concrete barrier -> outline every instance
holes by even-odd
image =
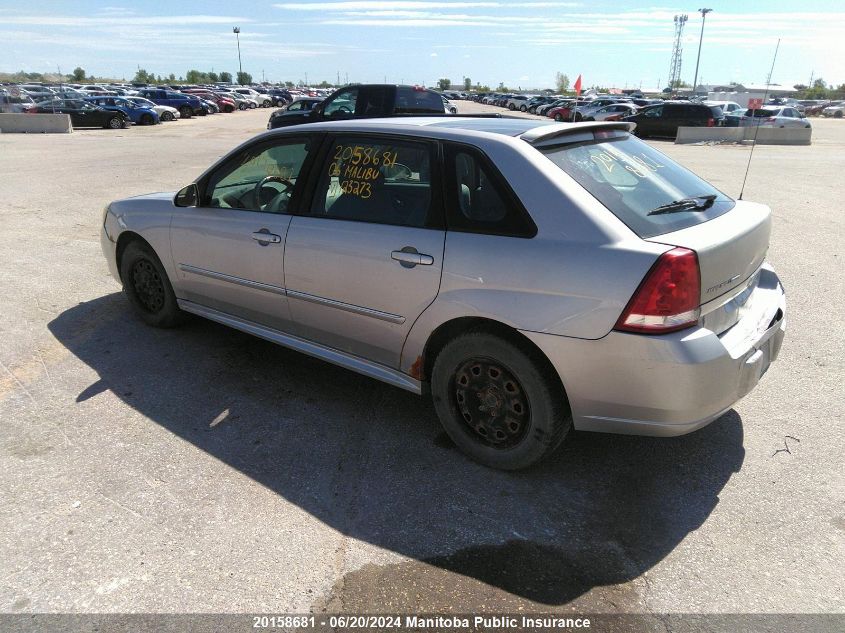
[[[703,142],[717,142],[721,141],[736,142],[743,140],[743,134],[744,128],[736,127],[679,127],[675,141],[676,144]]]
[[[676,144],[706,142],[740,142],[756,139],[756,144],[803,145],[811,145],[812,128],[777,128],[763,127],[757,128],[750,126],[748,127],[679,127],[675,142]]]
[[[69,133],[73,130],[69,114],[36,114],[14,113],[0,113],[0,130],[4,133]]]
[[[790,145],[811,145],[812,128],[774,128],[760,127],[757,131],[756,144],[763,144]],[[751,140],[755,138],[755,127],[747,127],[743,128],[746,133],[744,139]]]

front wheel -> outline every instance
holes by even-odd
[[[558,122],[562,122],[564,120],[561,114],[560,113],[556,113],[554,117],[554,120]]]
[[[179,309],[175,295],[166,273],[159,259],[151,248],[140,242],[134,241],[127,246],[120,260],[120,272],[124,292],[137,315],[146,323],[151,326],[164,328],[176,326],[183,321],[185,314]]]
[[[520,111],[523,112],[527,112],[528,109],[527,108],[525,105],[521,105],[523,106],[520,106]]]
[[[161,121],[166,122],[173,121],[174,117],[172,113],[168,111],[164,111],[160,116]]]
[[[179,108],[179,110],[182,119],[187,119],[191,118],[193,114],[193,109],[189,106],[186,105]]]
[[[505,470],[525,469],[547,457],[558,448],[571,427],[571,414],[565,394],[546,366],[510,340],[485,332],[469,332],[450,341],[437,356],[432,372],[431,387],[435,408],[445,430],[458,447],[474,460],[488,467]]]
[[[148,114],[143,114],[139,122],[143,125],[150,125],[154,124],[154,119],[152,115]]]

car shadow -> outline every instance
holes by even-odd
[[[78,403],[108,389],[147,418],[245,474],[342,533],[434,568],[467,576],[519,597],[547,605],[564,605],[596,587],[631,582],[663,559],[692,531],[700,527],[718,503],[718,495],[733,473],[740,471],[744,458],[742,421],[734,410],[702,430],[681,438],[647,438],[573,432],[555,457],[524,473],[503,473],[487,469],[464,458],[442,432],[431,405],[425,399],[199,318],[176,330],[152,330],[134,317],[122,295],[117,293],[69,308],[48,325],[54,336],[100,377],[76,397]]]

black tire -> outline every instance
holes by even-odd
[[[105,127],[109,129],[122,129],[124,124],[122,118],[115,116],[109,118],[106,123]]]
[[[571,426],[571,412],[565,395],[544,364],[509,340],[481,330],[461,335],[446,344],[435,360],[431,378],[431,390],[436,411],[447,433],[459,448],[471,458],[488,467],[504,470],[516,470],[526,468],[546,458],[560,446]]]
[[[240,102],[238,105],[238,109],[241,110],[246,110],[248,106],[244,102]]]
[[[189,106],[185,105],[178,108],[182,119],[190,119],[193,115],[193,109]]]
[[[225,105],[223,110],[225,114],[226,113],[231,113],[234,111],[234,107],[230,105]]]
[[[140,119],[140,123],[143,125],[150,125],[154,124],[154,119],[152,115],[148,114],[144,114]]]
[[[160,119],[161,121],[166,122],[174,120],[174,116],[171,112],[165,111],[160,115]]]
[[[256,109],[258,106],[259,105],[255,102],[249,102],[249,108],[252,109]]]
[[[558,122],[562,122],[563,120],[562,114],[558,113],[554,115],[554,120]]]
[[[527,112],[528,109],[527,106],[523,105],[521,105],[519,109],[520,109],[521,112]]]
[[[515,104],[511,103],[507,105],[507,106],[510,111],[514,111],[516,108]]]
[[[576,112],[574,118],[575,122],[579,122],[583,120],[583,116],[579,113]]]
[[[841,111],[837,111],[835,112],[834,113],[834,118],[842,118],[843,116],[843,112]]]
[[[203,108],[198,112],[198,116],[206,116],[208,115],[208,111],[207,110]]]
[[[120,270],[124,293],[138,316],[148,325],[163,328],[174,327],[184,321],[185,313],[180,310],[171,284],[159,259],[149,246],[139,241],[133,241],[125,248],[120,263]]]

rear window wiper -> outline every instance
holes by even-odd
[[[717,196],[714,194],[709,194],[681,199],[658,207],[648,212],[647,216],[687,211],[702,211],[710,208],[713,204]]]

